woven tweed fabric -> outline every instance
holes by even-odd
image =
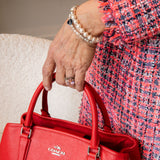
[[[113,131],[116,133],[121,133],[128,134],[140,141],[140,146],[143,160],[160,160],[160,33],[160,24],[159,20],[160,16],[160,0],[150,0],[145,1],[135,0],[121,0],[111,1],[102,1],[99,7],[102,7],[104,14],[103,19],[106,25],[106,29],[103,35],[103,39],[97,46],[95,56],[91,65],[87,73],[86,79],[97,91],[103,100],[109,115]],[[81,107],[79,122],[85,125],[91,125],[91,112],[89,104],[85,94],[84,94]],[[101,114],[99,112],[99,127],[103,128],[103,122]]]

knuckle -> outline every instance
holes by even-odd
[[[65,85],[64,79],[58,75],[60,73],[58,73],[56,77],[56,83],[60,85]]]
[[[63,57],[59,55],[58,54],[55,58],[56,62],[56,64],[62,66],[60,65],[64,64],[63,59]]]
[[[75,68],[78,70],[80,70],[83,66],[82,62],[80,60],[75,63]]]
[[[64,64],[67,68],[71,68],[74,67],[73,60],[74,62],[74,58],[71,56],[66,56],[64,59]]]
[[[88,67],[87,68],[87,64],[82,62],[83,61],[78,61],[75,65],[75,70],[77,70],[82,73],[86,71]]]

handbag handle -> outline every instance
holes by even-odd
[[[84,90],[87,95],[89,102],[91,106],[92,112],[92,128],[91,143],[91,147],[96,148],[97,148],[99,143],[98,130],[98,118],[96,102],[94,98],[94,96],[92,92],[91,91],[91,86],[86,82],[85,81]],[[43,86],[43,82],[41,82],[34,93],[30,102],[29,106],[24,123],[24,127],[31,128],[32,126],[32,117],[36,102],[41,92],[44,88]],[[53,81],[55,81],[55,74],[53,74]]]
[[[102,114],[103,120],[104,120],[104,124],[103,128],[105,132],[111,132],[111,127],[109,117],[106,109],[102,100],[99,95],[91,85],[89,85],[89,89],[92,93],[97,104],[98,104],[98,108],[99,107]],[[48,100],[47,102],[48,90],[47,92],[44,88],[42,95],[42,107],[41,112],[42,116],[45,116],[50,117],[50,115],[48,111]]]

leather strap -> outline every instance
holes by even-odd
[[[23,132],[20,137],[19,146],[18,156],[18,160],[26,160],[28,151],[29,149],[30,141],[30,137],[29,139],[27,134],[23,134]]]
[[[88,153],[87,160],[100,160],[100,147],[98,147],[98,151],[96,147],[96,149],[90,149],[92,150],[91,153],[89,148]]]
[[[41,115],[43,116],[50,117],[50,115],[48,111],[48,103],[47,98],[48,92],[44,89],[43,88],[42,99],[42,104]]]
[[[99,95],[91,85],[89,85],[89,89],[93,94],[95,100],[98,105],[98,107],[99,107],[103,117],[104,122],[104,126],[103,127],[105,132],[110,132],[112,131],[109,118],[107,111],[103,102]],[[48,111],[48,103],[47,98],[48,92],[44,89],[43,88],[42,99],[42,104],[41,115],[44,116],[50,117],[50,115]]]
[[[99,144],[98,127],[98,116],[96,102],[93,94],[91,90],[90,89],[91,86],[86,82],[85,83],[84,90],[87,95],[92,111],[92,128],[91,143],[91,147],[96,148],[97,148]],[[42,81],[34,93],[33,97],[32,98],[27,112],[25,121],[24,122],[24,126],[29,127],[31,128],[33,111],[35,107],[36,102],[42,90],[44,89]],[[55,81],[55,74],[53,74],[53,81]]]
[[[87,160],[101,160],[98,158],[96,158],[96,154],[91,154],[93,155],[88,155],[87,158]]]

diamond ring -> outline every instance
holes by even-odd
[[[65,84],[68,86],[69,85],[74,85],[75,83],[75,78],[73,77],[69,77],[67,78],[66,76],[65,80]]]

